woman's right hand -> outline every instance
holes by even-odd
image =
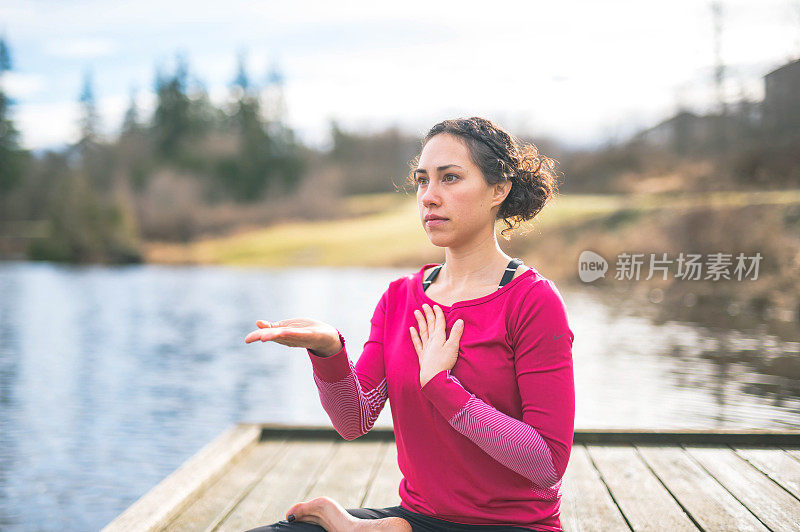
[[[248,334],[245,339],[245,343],[251,343],[259,340],[263,342],[271,341],[292,347],[300,347],[309,349],[322,356],[330,356],[337,353],[342,348],[338,332],[332,325],[313,319],[300,317],[283,320],[276,322],[267,322],[259,319],[256,323],[259,329]]]

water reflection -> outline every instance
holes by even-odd
[[[245,345],[242,340],[258,319],[271,320],[306,315],[335,324],[347,338],[354,361],[368,336],[369,318],[388,282],[414,269],[312,269],[274,270],[143,266],[123,267],[66,267],[44,264],[0,263],[0,527],[4,530],[54,529],[99,529],[230,424],[241,420],[330,425],[320,404],[305,351],[274,344]],[[561,287],[575,335],[574,350],[578,427],[705,428],[800,428],[800,368],[796,330],[780,338],[772,325],[738,315],[728,322],[746,324],[732,329],[713,321],[690,321],[679,309],[618,293]],[[377,424],[391,426],[390,408],[385,408]]]
[[[743,313],[729,320],[731,325],[741,325],[740,330],[725,326],[717,304],[704,308],[695,307],[689,316],[683,309],[653,302],[626,292],[603,292],[588,289],[565,296],[571,316],[581,307],[575,346],[578,426],[625,428],[765,428],[776,429],[800,427],[800,341],[800,328],[796,322],[762,322],[754,315]],[[577,345],[584,340],[600,340],[598,345]]]

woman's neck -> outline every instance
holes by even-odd
[[[462,248],[456,249],[449,247],[445,249],[445,258],[444,265],[437,277],[438,282],[456,291],[486,284],[497,284],[497,272],[505,267],[511,258],[500,249],[495,236],[487,242],[473,244],[468,248]]]

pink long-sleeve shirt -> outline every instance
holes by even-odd
[[[425,264],[417,273],[392,280],[372,315],[370,335],[356,364],[349,359],[341,332],[342,349],[330,357],[321,357],[308,350],[321,402],[338,433],[349,441],[369,432],[389,398],[402,480],[398,489],[403,508],[456,523],[508,525],[551,531],[560,531],[561,482],[568,463],[573,440],[575,403],[572,357],[573,333],[569,327],[564,302],[554,283],[533,269],[526,270],[501,288],[485,296],[444,306],[428,297],[422,286],[424,270],[436,263]],[[440,305],[445,317],[447,338],[456,319],[465,321],[454,368],[441,371],[420,387],[420,363],[408,329],[419,326],[413,312],[425,303]]]

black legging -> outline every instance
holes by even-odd
[[[347,509],[348,513],[358,518],[365,519],[380,519],[390,517],[401,517],[410,523],[413,532],[474,532],[478,531],[493,532],[531,531],[536,529],[499,525],[475,525],[455,523],[410,511],[398,505],[384,508],[363,508]],[[315,532],[325,531],[323,527],[314,524],[296,521],[292,522],[282,520],[276,523],[252,529],[246,532],[298,531]]]

